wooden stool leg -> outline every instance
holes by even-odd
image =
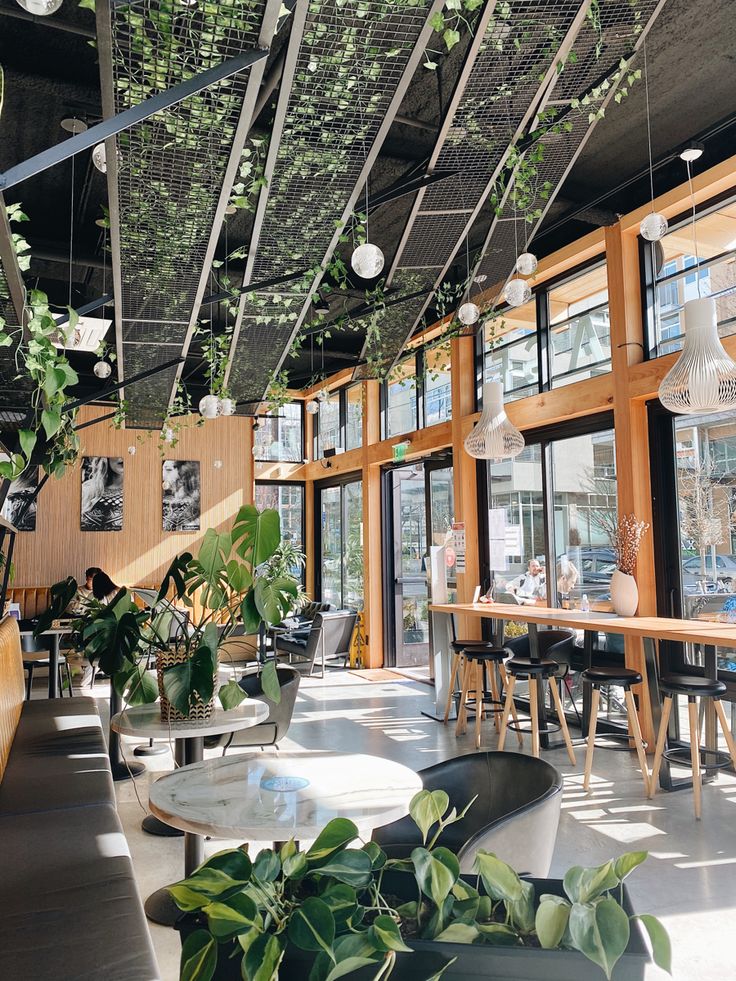
[[[480,749],[481,741],[481,724],[482,720],[485,716],[484,695],[484,670],[482,661],[474,662],[475,674],[476,696],[475,742],[476,749]]]
[[[576,759],[564,712],[558,689],[556,677],[552,676],[548,680],[561,729],[566,746],[569,758],[572,764],[576,766]]]
[[[451,665],[450,676],[448,682],[448,692],[445,709],[444,718],[444,723],[447,724],[449,717],[452,705],[453,696],[457,679],[459,654],[454,652]]]
[[[660,725],[658,733],[652,770],[649,777],[649,798],[651,799],[656,792],[659,779],[659,774],[666,741],[669,720],[673,701],[672,696],[666,695],[664,698]]]
[[[501,752],[504,748],[505,740],[509,717],[512,713],[515,720],[516,716],[513,706],[513,693],[516,680],[514,675],[508,676],[506,691],[506,698],[502,716],[497,749]]]
[[[494,704],[499,701],[499,689],[497,675],[497,664],[493,662],[489,662],[489,666],[491,678],[491,696],[493,700],[493,716],[495,728],[497,732],[500,730],[500,723],[498,710],[498,705]]]
[[[499,663],[499,669],[504,690],[507,690],[509,685],[509,676],[506,671],[505,664],[502,662]],[[510,707],[511,718],[517,727],[519,724],[518,716],[512,699]],[[522,733],[517,731],[516,733],[519,746],[523,748],[523,737]]]
[[[688,700],[688,709],[690,728],[692,775],[693,785],[695,815],[697,820],[701,819],[701,791],[700,750],[698,708],[695,700]]]
[[[592,768],[595,739],[600,696],[600,692],[598,688],[593,688],[591,695],[590,717],[585,758],[583,789],[588,792]]]
[[[643,742],[641,730],[633,694],[630,689],[625,688],[625,699],[630,730],[633,736],[644,783],[646,796],[650,798],[649,781],[649,774]]]
[[[537,679],[530,676],[529,683],[530,709],[532,733],[532,755],[538,758],[540,755],[540,746],[539,725],[537,695]]]
[[[467,726],[467,700],[470,681],[470,677],[469,673],[470,665],[466,657],[462,656],[460,664],[461,680],[461,691],[458,709],[458,716],[456,726],[456,735],[460,735],[465,733]]]
[[[734,768],[736,768],[736,743],[733,738],[721,701],[715,698],[714,703],[715,711],[725,738]]]

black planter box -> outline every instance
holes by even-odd
[[[473,981],[477,979],[496,979],[500,981],[600,981],[606,977],[601,969],[577,951],[519,947],[496,947],[486,944],[462,944],[409,939],[408,944],[415,954],[399,954],[390,981],[414,981],[418,978],[430,976],[451,960],[457,958],[444,972],[441,981]],[[641,925],[633,921],[628,948],[613,970],[612,981],[644,981],[646,965],[651,961]],[[290,947],[279,973],[280,981],[304,981],[308,976],[314,956]],[[219,953],[216,981],[241,981],[239,947],[235,958],[229,958],[233,948],[222,946]],[[564,896],[562,879],[531,879],[537,896],[545,893]],[[201,925],[195,915],[186,915],[176,924],[182,940]],[[367,981],[375,976],[375,967],[350,974],[349,981]],[[627,889],[624,885],[622,908],[631,916],[633,911]],[[463,876],[474,883],[475,877]]]

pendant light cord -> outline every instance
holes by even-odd
[[[650,188],[650,194],[652,213],[654,213],[654,195],[653,172],[653,164],[650,111],[650,102],[648,72],[647,49],[646,37],[643,42],[644,62],[645,97],[646,107],[647,134],[648,148]]]
[[[75,158],[72,154],[71,161],[71,189],[70,212],[70,227],[69,250],[69,271],[68,294],[68,304],[71,308],[72,301],[73,263],[74,220],[75,179]]]
[[[691,164],[691,160],[686,160],[686,165],[689,191],[691,200],[692,232],[695,263],[696,282],[698,291],[698,298],[702,296],[700,271],[699,267],[700,265],[696,224],[696,206],[694,196],[692,181]]]

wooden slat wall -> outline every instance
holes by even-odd
[[[24,677],[17,620],[7,617],[0,624],[0,781],[3,775],[20,716],[25,694]]]
[[[87,566],[100,566],[120,585],[157,583],[175,554],[196,547],[206,529],[226,526],[242,504],[252,501],[253,459],[251,449],[251,421],[233,416],[209,421],[203,426],[182,427],[178,445],[164,454],[166,459],[200,461],[201,488],[201,530],[197,533],[174,533],[162,531],[162,463],[157,437],[134,430],[116,430],[106,421],[81,432],[83,455],[123,456],[125,469],[123,530],[119,532],[81,532],[80,527],[81,467],[77,466],[60,480],[51,478],[39,494],[36,531],[18,534],[14,551],[15,587],[44,587],[69,575],[81,578]],[[80,411],[79,423],[103,414],[101,408],[85,407]],[[136,455],[128,455],[129,446],[136,446]],[[222,459],[223,467],[216,470],[214,461]]]

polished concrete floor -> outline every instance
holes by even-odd
[[[721,981],[736,978],[732,929],[736,915],[736,777],[721,772],[716,782],[703,788],[703,820],[694,821],[691,790],[658,794],[653,801],[646,801],[634,753],[613,749],[597,749],[591,793],[582,792],[582,749],[578,753],[578,766],[571,766],[564,750],[554,749],[544,755],[563,772],[565,783],[564,802],[552,874],[561,874],[572,864],[595,865],[626,850],[647,849],[651,857],[629,880],[635,908],[660,916],[671,933],[674,949],[674,977],[680,981]],[[292,748],[365,752],[398,761],[416,769],[458,754],[473,751],[472,735],[456,738],[453,730],[421,714],[433,706],[431,688],[408,680],[373,682],[336,670],[325,681],[305,679],[301,687],[294,721],[281,750]],[[183,875],[183,844],[181,839],[155,838],[141,832],[140,823],[145,814],[150,781],[173,766],[170,753],[147,760],[148,772],[137,780],[117,784],[119,809],[132,854],[142,895]],[[177,981],[179,945],[175,932],[152,925],[152,933],[165,981]],[[496,747],[491,723],[484,724],[484,748]],[[222,841],[206,843],[208,853],[225,847]],[[647,976],[653,980],[667,976],[652,967]],[[125,752],[130,757],[134,741],[125,740]],[[104,686],[98,685],[97,696],[104,696]]]

